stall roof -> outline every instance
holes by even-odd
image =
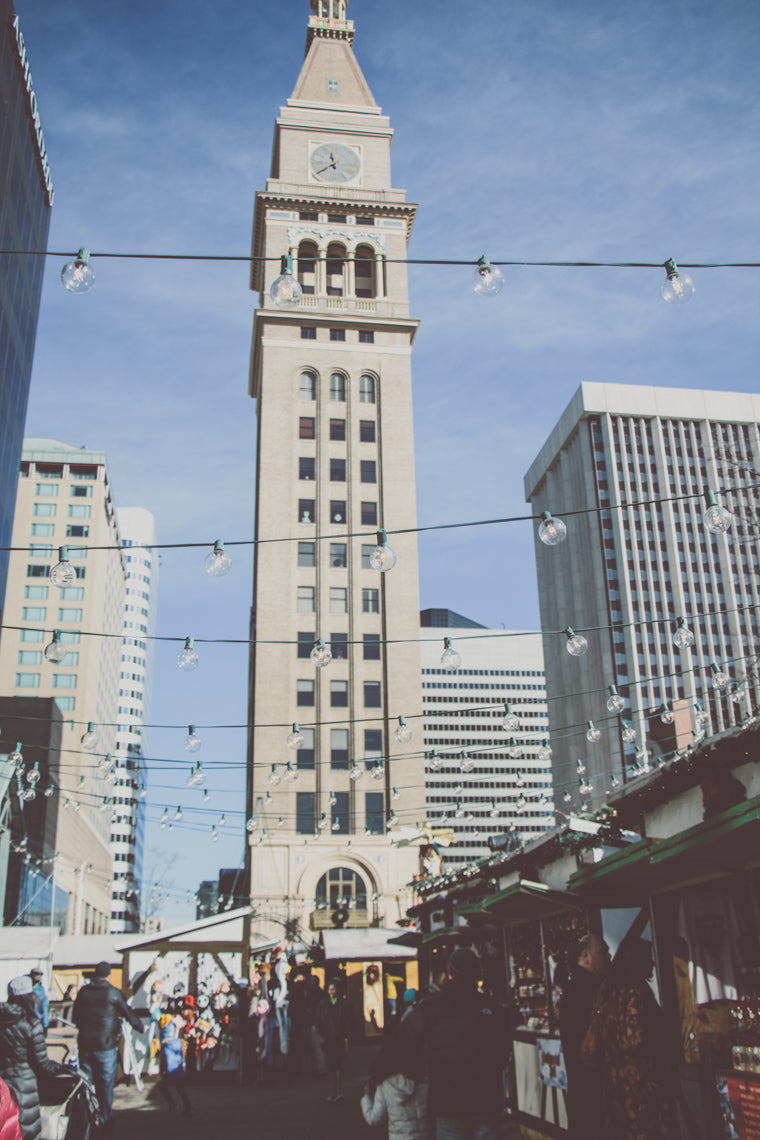
[[[443,927],[422,935],[422,945],[427,945],[435,941],[441,940],[448,941],[462,940],[469,943],[472,939],[472,931],[463,926],[453,926],[451,927]]]
[[[416,930],[407,930],[400,934],[388,939],[389,944],[394,945],[417,948],[421,945],[422,939],[422,933]]]
[[[387,958],[409,958],[417,956],[414,948],[390,941],[392,937],[399,933],[394,929],[370,928],[342,928],[344,929],[322,930],[320,937],[327,960],[367,960]]]
[[[623,887],[627,889],[644,893],[650,886],[652,873],[650,859],[650,853],[656,841],[650,840],[644,840],[617,851],[596,863],[586,865],[582,867],[570,877],[568,884],[571,890],[576,891],[583,896],[593,896],[596,901],[609,895],[617,897],[616,893]]]
[[[93,935],[66,935],[58,938],[53,951],[53,962],[56,967],[72,966],[83,967],[95,966],[99,961],[106,961],[113,965],[121,965],[123,949],[129,940],[141,939],[141,935]]]
[[[51,927],[26,927],[6,926],[0,928],[0,959],[7,960],[40,958],[44,959],[49,956],[51,941]],[[59,938],[57,928],[53,928],[53,941]]]
[[[166,930],[157,931],[149,935],[135,935],[118,938],[118,950],[136,950],[171,941],[182,943],[195,941],[240,942],[243,936],[241,920],[252,913],[249,906],[218,914],[199,920]],[[210,937],[206,937],[206,932],[210,932]],[[228,924],[228,930],[223,928]]]
[[[502,923],[510,924],[534,920],[570,910],[582,910],[584,903],[571,892],[555,890],[540,882],[523,880],[483,899],[481,904],[491,915]]]
[[[760,795],[736,805],[695,826],[659,842],[650,854],[655,884],[672,885],[679,880],[725,872],[760,863]]]

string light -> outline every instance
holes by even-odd
[[[185,739],[183,745],[186,752],[193,754],[199,751],[202,745],[202,740],[198,735],[194,725],[188,725],[188,734]]]
[[[404,716],[399,716],[398,721],[398,725],[395,730],[394,735],[397,742],[401,744],[408,744],[412,739],[413,735],[413,731],[407,724]]]
[[[460,667],[462,663],[462,658],[458,651],[452,647],[451,637],[444,637],[444,650],[441,656],[441,664],[447,672],[456,672]]]
[[[225,576],[231,571],[231,560],[224,548],[224,542],[220,539],[216,539],[213,550],[206,557],[204,561],[204,567],[207,574],[216,578]]]
[[[247,821],[245,825],[246,830],[250,835],[256,830],[257,824],[255,817],[250,817]]]
[[[61,272],[61,281],[68,292],[75,294],[87,293],[93,287],[95,280],[95,274],[90,263],[90,252],[82,246],[77,253],[75,259],[66,263]]]
[[[492,265],[486,256],[482,255],[477,262],[477,266],[472,276],[472,288],[479,296],[497,296],[503,287],[505,279],[500,269]]]
[[[52,584],[60,588],[64,588],[72,586],[76,581],[76,572],[75,568],[68,558],[68,548],[62,545],[59,549],[59,561],[53,565],[49,573],[49,578]]]
[[[397,802],[400,798],[400,793],[397,787],[395,785],[392,789],[392,799]]]
[[[281,776],[278,769],[278,764],[272,764],[270,772],[267,777],[267,781],[270,786],[277,786],[281,780]]]
[[[372,779],[379,780],[384,777],[385,767],[382,761],[378,760],[375,765],[371,768],[370,775]]]
[[[522,754],[522,749],[515,738],[511,736],[505,749],[505,757],[514,759],[519,758]]]
[[[581,776],[585,775],[586,771],[586,766],[584,762],[580,757],[576,761],[576,767],[578,775]]]
[[[395,810],[391,808],[387,821],[387,827],[391,829],[396,827],[399,823],[399,819]]]
[[[692,631],[687,627],[685,618],[681,615],[677,620],[677,626],[672,638],[674,645],[680,649],[685,649],[691,647],[694,643],[695,637]]]
[[[589,742],[594,743],[598,742],[601,737],[601,731],[597,728],[595,726],[592,720],[587,720],[587,725],[586,738]]]
[[[502,721],[502,727],[509,732],[513,732],[519,729],[520,725],[519,719],[513,711],[509,702],[505,702],[505,715]]]
[[[462,750],[459,766],[460,771],[467,773],[471,772],[475,765],[475,761],[466,750]]]
[[[177,656],[177,663],[179,668],[185,671],[191,671],[197,668],[199,661],[199,657],[197,652],[194,648],[194,642],[193,638],[188,636],[186,638],[184,647]]]
[[[329,803],[331,807],[337,806],[337,798],[334,791],[330,789],[329,794]]]
[[[582,635],[575,633],[572,628],[568,626],[565,630],[566,638],[566,648],[568,653],[573,656],[579,657],[585,654],[588,648],[588,643],[586,638]]]
[[[542,511],[542,518],[543,520],[539,526],[538,531],[538,535],[541,542],[550,547],[558,545],[566,540],[567,530],[567,525],[560,519],[553,518],[551,514],[547,511]]]
[[[727,509],[718,503],[712,490],[708,488],[705,492],[706,509],[703,515],[703,521],[707,529],[712,533],[723,534],[729,530],[733,521],[733,516]]]
[[[696,291],[691,277],[679,270],[674,260],[670,258],[663,264],[666,271],[666,279],[662,284],[661,289],[663,297],[670,304],[679,305],[688,302]]]
[[[45,647],[44,652],[44,656],[47,661],[54,664],[60,664],[63,660],[66,654],[66,648],[61,639],[60,630],[55,630],[53,634],[53,639]]]
[[[629,721],[623,721],[621,734],[622,740],[626,743],[633,743],[636,739],[636,733]]]
[[[211,832],[211,838],[213,842],[218,842],[219,836],[216,827],[212,825]]]
[[[430,756],[428,765],[431,771],[435,771],[439,769],[441,764],[441,759],[437,751],[438,750],[433,750]]]
[[[95,750],[97,743],[97,736],[95,730],[95,726],[94,722],[88,722],[87,728],[80,738],[80,745],[85,751],[90,752]]]
[[[21,742],[17,742],[15,747],[8,756],[8,760],[14,767],[17,772],[23,768],[23,763],[22,746]]]
[[[549,743],[548,739],[544,739],[537,751],[537,758],[543,761],[547,761],[551,759],[552,755],[552,749]]]
[[[665,702],[661,707],[660,720],[663,724],[668,725],[673,724],[675,717],[669,703]]]
[[[305,737],[301,730],[298,722],[294,722],[292,726],[292,730],[288,735],[285,742],[287,747],[292,750],[298,750],[302,748],[305,742]]]
[[[714,690],[722,692],[727,689],[729,682],[729,676],[714,662],[710,663],[711,679],[711,683]]]
[[[270,289],[270,298],[278,308],[288,310],[297,307],[301,302],[303,294],[301,286],[293,274],[293,258],[291,254],[281,256],[281,270],[280,274],[273,283]]]
[[[356,759],[353,759],[349,771],[349,777],[352,781],[356,781],[363,775],[363,771]]]
[[[286,765],[285,776],[285,781],[289,783],[293,783],[297,781],[299,776],[298,770],[292,761],[288,761]]]
[[[314,645],[310,653],[310,659],[312,664],[318,668],[322,668],[330,664],[332,660],[332,651],[325,643],[321,636]]]
[[[178,805],[174,817],[174,821],[177,822],[181,820],[183,815],[182,811],[181,806]]]
[[[394,551],[388,544],[386,531],[383,529],[377,532],[377,546],[372,550],[369,560],[371,568],[377,571],[386,572],[392,569],[395,565],[398,557]]]

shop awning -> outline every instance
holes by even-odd
[[[407,930],[397,936],[388,939],[388,944],[416,948],[422,944],[422,935],[420,931],[414,930]]]
[[[397,935],[397,930],[374,928],[342,928],[321,931],[320,936],[326,959],[335,960],[370,961],[375,959],[392,958],[405,958],[414,957],[414,950],[409,948],[408,944],[391,943],[391,938]]]
[[[760,864],[760,796],[740,803],[695,826],[659,842],[650,855],[654,877],[653,884],[655,888],[673,886],[678,882],[697,878],[714,877],[718,874]]]
[[[506,925],[535,920],[571,910],[583,910],[583,904],[572,892],[555,890],[542,883],[523,880],[501,891],[486,897],[481,904],[491,918],[502,925]]]
[[[472,938],[472,932],[465,927],[460,926],[440,928],[422,935],[422,945],[428,945],[433,942],[438,941],[451,941],[462,940],[469,943]]]
[[[650,856],[655,841],[644,840],[619,850],[596,863],[583,866],[570,877],[568,884],[571,890],[601,905],[606,901],[613,901],[620,906],[623,901],[642,902],[651,886],[652,872]],[[625,901],[620,892],[625,891]]]

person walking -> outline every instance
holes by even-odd
[[[395,1035],[388,1043],[388,1065],[393,1071],[377,1085],[371,1077],[366,1083],[361,1103],[362,1114],[368,1126],[380,1125],[387,1121],[388,1129],[388,1140],[429,1140],[431,1134],[427,1108],[428,1091],[425,1077],[424,1058],[412,1051],[411,1044],[399,1035]]]
[[[441,990],[422,1001],[399,1026],[398,1039],[402,1047],[411,1049],[412,1055],[425,1056],[428,1081],[428,1106],[435,1123],[435,1140],[497,1140],[504,1107],[504,1069],[507,1050],[506,1026],[502,1013],[477,990],[481,963],[473,950],[458,946],[449,957],[446,982]]]
[[[563,988],[559,1009],[559,1029],[567,1080],[567,1109],[569,1140],[599,1140],[602,1135],[602,1116],[597,1070],[582,1063],[581,1049],[590,1021],[594,999],[610,965],[609,947],[599,934],[591,933],[584,936],[578,943],[574,966],[567,983]]]
[[[30,972],[30,977],[32,981],[33,993],[39,1005],[39,1018],[46,1033],[50,1022],[49,1012],[49,1002],[47,992],[43,980],[43,971],[38,968],[33,968]]]
[[[41,1122],[38,1077],[43,1074],[56,1075],[60,1073],[71,1075],[69,1069],[49,1059],[30,975],[22,975],[11,980],[8,989],[8,1004],[0,1004],[0,1074],[13,1093],[18,1104],[21,1132],[24,1140],[39,1140],[41,1133]]]
[[[186,1090],[186,1073],[184,1061],[184,1048],[180,1033],[180,1025],[183,1021],[182,1017],[167,1015],[163,1017],[160,1031],[161,1051],[161,1078],[159,1089],[166,1102],[169,1111],[174,1111],[177,1106],[171,1094],[172,1089],[177,1093],[185,1115],[190,1115],[192,1108]]]
[[[334,980],[329,983],[326,993],[316,1011],[315,1026],[317,1033],[321,1040],[328,1072],[331,1080],[332,1092],[327,1099],[331,1102],[338,1102],[342,1100],[342,1073],[350,1028],[348,1004],[337,982]]]
[[[79,991],[74,1004],[73,1020],[79,1031],[78,1045],[80,1070],[94,1084],[99,1106],[100,1125],[112,1124],[113,1091],[117,1062],[120,1021],[125,1018],[136,1031],[142,1032],[143,1026],[139,1018],[127,1004],[121,992],[108,981],[111,970],[110,963],[103,961],[96,965],[93,980]]]

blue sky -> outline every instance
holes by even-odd
[[[395,127],[393,179],[420,207],[409,256],[423,258],[541,260],[728,262],[759,261],[757,140],[760,10],[754,2],[562,3],[558,0],[349,0],[349,16],[357,22],[356,54],[377,100]],[[52,250],[236,254],[249,252],[253,196],[268,174],[274,116],[293,88],[303,56],[308,0],[160,0],[68,0],[65,4],[16,0],[31,64],[56,193],[50,240]],[[757,388],[759,270],[694,270],[697,293],[689,306],[671,308],[660,299],[661,270],[510,268],[500,297],[482,300],[470,292],[468,267],[412,267],[411,312],[422,321],[414,356],[418,512],[421,525],[524,514],[523,475],[578,384],[585,380],[753,391]],[[106,450],[117,504],[153,510],[161,543],[247,540],[253,533],[255,406],[246,391],[254,300],[245,264],[96,260],[96,289],[81,298],[64,293],[54,258],[47,264],[26,433]],[[526,628],[539,625],[531,527],[519,525],[434,533],[420,542],[421,606],[448,606],[488,625]],[[166,875],[179,893],[239,860],[242,833],[233,811],[244,783],[244,732],[204,729],[203,764],[222,764],[210,781],[212,815],[184,814],[204,831],[177,826],[170,835],[151,825],[148,869],[173,863]],[[200,551],[167,551],[163,557],[158,633],[176,637],[246,638],[251,592],[251,550],[232,548],[233,572],[220,582],[203,575]],[[242,646],[203,647],[200,669],[187,676],[176,671],[174,646],[158,646],[152,720],[159,725],[245,724],[247,654]],[[200,807],[200,792],[186,790],[181,776],[151,776],[151,818],[166,804]],[[182,759],[182,729],[153,731],[151,755]],[[207,838],[210,826],[225,809],[229,821],[216,845]],[[178,895],[165,905],[168,920],[184,913]]]

